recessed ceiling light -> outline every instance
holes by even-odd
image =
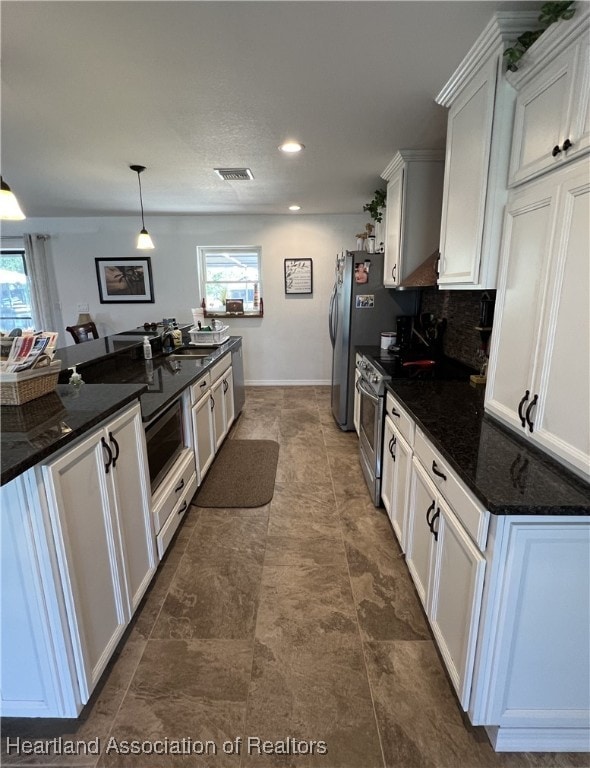
[[[297,153],[304,149],[304,145],[298,142],[292,141],[288,141],[279,146],[279,149],[283,152],[290,154]]]
[[[290,211],[297,211],[301,210],[301,206],[297,205],[290,205],[289,208]]]

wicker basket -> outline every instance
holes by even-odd
[[[34,367],[21,372],[13,373],[6,373],[0,372],[0,405],[21,405],[54,391],[57,385],[59,375],[61,368],[61,359],[51,362],[49,357],[45,355],[40,357]]]

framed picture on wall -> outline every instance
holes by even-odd
[[[150,257],[143,257],[139,258],[95,258],[100,303],[154,303],[153,283]]]
[[[311,258],[300,258],[296,259],[284,259],[284,268],[285,294],[289,295],[294,294],[312,294],[313,290],[313,267]]]

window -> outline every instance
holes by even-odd
[[[221,314],[227,311],[226,300],[242,300],[244,313],[260,314],[261,282],[261,248],[257,246],[252,247],[198,247],[199,280],[201,296],[205,298],[206,312],[216,314]]]
[[[34,330],[34,325],[31,307],[30,279],[27,274],[24,249],[1,249],[0,254],[0,330],[6,334],[18,327],[24,330]]]

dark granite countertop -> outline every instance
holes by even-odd
[[[212,348],[207,358],[175,360],[161,354],[146,362],[133,353],[142,346],[136,335],[131,333],[112,336],[57,350],[55,355],[62,360],[62,381],[67,382],[70,374],[66,367],[77,365],[84,382],[78,389],[66,383],[59,383],[55,392],[20,406],[2,406],[0,415],[1,439],[0,465],[1,471],[0,484],[4,484],[60,449],[133,400],[139,398],[143,422],[149,422],[188,387],[202,376],[222,356],[241,343],[241,337],[233,337],[218,347]]]
[[[1,413],[0,454],[1,484],[4,484],[73,441],[123,407],[139,397],[146,386],[135,384],[87,384],[77,387],[66,384],[57,386],[54,392],[20,406],[2,406]]]
[[[555,515],[590,515],[590,485],[575,476],[550,457],[504,427],[484,413],[484,387],[475,388],[468,382],[454,381],[401,380],[393,379],[388,386],[432,443],[467,486],[492,514]]]

